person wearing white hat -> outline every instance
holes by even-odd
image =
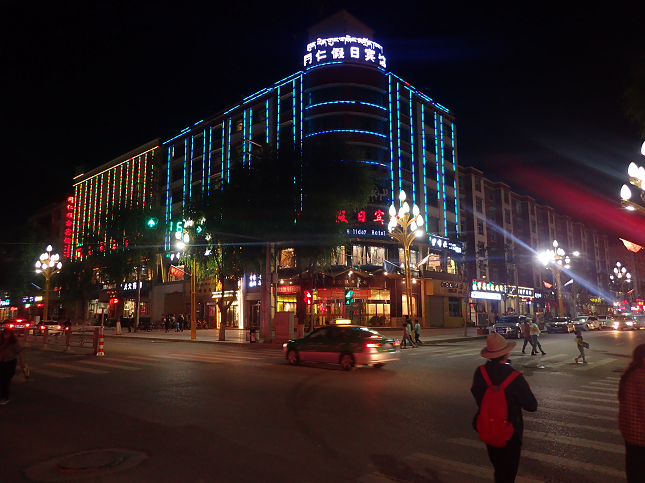
[[[481,352],[481,356],[489,360],[475,372],[471,391],[479,408],[472,424],[477,431],[477,422],[480,412],[484,396],[489,388],[496,392],[502,385],[506,399],[507,407],[507,422],[512,424],[512,434],[503,447],[494,446],[487,444],[487,448],[490,460],[494,467],[495,483],[513,483],[518,470],[521,452],[523,427],[522,409],[531,412],[536,412],[538,405],[537,401],[523,375],[510,366],[509,355],[517,342],[510,342],[497,333],[491,333],[486,340],[486,346]]]

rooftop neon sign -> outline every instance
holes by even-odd
[[[379,44],[366,38],[360,38],[347,35],[343,37],[319,38],[316,41],[308,43],[306,48],[307,52],[304,56],[303,66],[309,68],[314,66],[331,62],[343,62],[348,61],[374,65],[386,69],[386,58],[384,55],[383,47]]]

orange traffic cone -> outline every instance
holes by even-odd
[[[104,343],[103,328],[101,327],[99,331],[98,348],[98,350],[96,356],[104,356]]]

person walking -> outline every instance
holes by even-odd
[[[171,315],[169,314],[167,314],[164,323],[165,333],[168,333],[170,329]]]
[[[3,405],[9,403],[10,393],[10,384],[16,369],[17,360],[20,359],[21,367],[25,367],[21,356],[22,349],[12,329],[10,328],[4,328],[0,337],[0,404]]]
[[[524,341],[522,349],[522,353],[525,354],[525,349],[528,343],[529,344],[530,344],[532,348],[532,354],[535,350],[535,347],[533,342],[533,338],[531,334],[531,324],[528,319],[526,319],[523,325],[523,331]]]
[[[179,330],[179,325],[178,320],[175,316],[175,314],[172,314],[171,321],[171,327],[174,328],[175,332],[178,332]]]
[[[533,349],[531,355],[537,355],[539,349],[542,355],[547,354],[543,350],[541,345],[539,341],[539,336],[541,335],[541,331],[536,323],[532,322],[530,326],[530,333],[533,340]]]
[[[409,343],[411,347],[416,347],[415,346],[409,334],[409,330],[408,328],[409,326],[407,322],[403,322],[403,335],[401,343],[401,349],[407,348],[408,343]]]
[[[179,330],[182,332],[183,332],[184,328],[184,318],[183,314],[179,314],[178,317],[177,321]]]
[[[634,349],[631,362],[621,377],[618,390],[619,410],[619,428],[626,445],[625,464],[627,483],[645,483],[645,344],[641,344]]]
[[[417,345],[421,345],[422,343],[420,340],[421,327],[418,319],[415,319],[414,332],[415,338],[415,342]]]
[[[490,393],[503,389],[507,407],[507,415],[504,424],[512,424],[512,433],[510,437],[502,447],[486,444],[489,458],[494,468],[494,477],[495,483],[514,483],[520,460],[523,430],[522,409],[534,413],[538,407],[537,401],[523,375],[511,367],[508,355],[517,343],[508,341],[498,333],[491,333],[486,340],[486,346],[481,352],[481,356],[489,360],[478,368],[474,375],[471,391],[478,406],[478,411],[473,422],[473,426],[480,434],[480,440],[485,436],[478,429],[479,425],[478,421],[486,393],[490,389]]]
[[[575,358],[575,362],[578,363],[580,358],[582,358],[584,364],[588,364],[587,363],[585,356],[585,348],[589,348],[588,343],[584,342],[583,339],[582,334],[580,330],[575,331],[576,338],[575,339],[577,346],[578,349],[581,355]]]

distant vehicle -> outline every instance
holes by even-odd
[[[595,317],[597,317],[599,321],[601,331],[602,329],[611,328],[609,327],[610,319],[612,317],[605,315],[599,315]]]
[[[615,330],[632,330],[636,329],[635,322],[632,317],[628,316],[613,316],[611,319],[611,328]]]
[[[504,316],[501,320],[493,325],[492,330],[506,338],[517,339],[522,338],[523,330],[522,326],[527,319],[527,316]]]
[[[48,335],[62,334],[66,330],[64,323],[58,321],[52,320],[44,320],[39,323],[37,327],[38,333],[43,334],[46,327],[48,330]]]
[[[631,317],[633,318],[635,323],[634,328],[641,329],[645,329],[645,315],[635,315]]]
[[[31,327],[34,323],[30,319],[22,318],[13,318],[11,319],[5,319],[0,326],[0,329],[11,328],[15,331],[17,335],[22,335],[22,329]]]
[[[573,324],[574,322],[575,329],[588,331],[589,330],[600,330],[601,328],[600,322],[596,316],[580,316],[573,319]]]
[[[336,324],[316,329],[304,337],[288,341],[283,347],[286,358],[289,364],[295,365],[301,362],[317,362],[339,364],[343,370],[351,370],[357,365],[366,365],[378,368],[382,367],[387,363],[400,360],[401,353],[399,341],[390,338],[374,330],[363,326],[353,325],[340,325],[351,321],[336,321]]]
[[[551,319],[546,325],[547,333],[569,333],[575,331],[575,327],[573,323],[570,318],[566,317],[557,317]]]

